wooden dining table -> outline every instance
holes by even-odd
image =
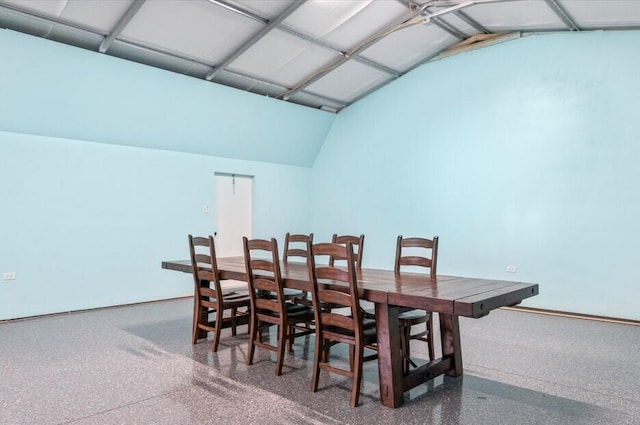
[[[538,284],[499,280],[439,275],[435,277],[417,273],[395,273],[391,270],[385,270],[364,268],[357,271],[358,285],[361,298],[375,304],[378,351],[380,402],[387,407],[398,407],[403,404],[405,391],[441,375],[460,376],[463,372],[461,340],[458,317],[480,318],[499,307],[516,305],[525,299],[538,294]],[[438,313],[439,317],[441,350],[442,356],[403,373],[398,314],[408,309],[419,309]],[[306,263],[282,262],[281,269],[285,288],[311,290]],[[218,258],[218,267],[221,279],[247,280],[243,257]],[[193,272],[189,260],[162,261],[162,268],[189,273]]]

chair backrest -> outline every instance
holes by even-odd
[[[395,273],[400,273],[400,266],[418,266],[428,268],[430,269],[430,274],[432,277],[436,275],[438,247],[438,236],[434,236],[433,239],[417,238],[404,238],[400,235],[397,239],[396,249],[395,264],[394,269]],[[430,257],[426,256],[412,255],[403,255],[403,248],[416,248],[430,251]]]
[[[310,254],[307,260],[307,266],[310,280],[312,284],[312,297],[316,326],[323,328],[329,327],[345,329],[356,333],[356,337],[361,338],[362,313],[359,304],[359,298],[353,248],[351,242],[344,244],[328,243],[308,244],[308,250]],[[346,261],[347,267],[338,267],[317,262],[318,257],[328,257]],[[339,314],[335,311],[343,307],[349,308],[349,315]],[[330,310],[321,308],[323,304],[333,305]]]
[[[353,254],[356,268],[359,269],[362,267],[362,263],[364,240],[364,233],[359,236],[346,235],[338,236],[337,234],[333,234],[332,243],[337,244],[341,244],[346,245],[347,243],[351,243],[353,248]],[[334,259],[335,258],[331,257],[329,263],[332,267],[334,264]]]
[[[279,261],[279,256],[277,242],[273,237],[269,240],[256,239],[250,240],[243,236],[244,257],[250,297],[252,309],[257,310],[267,310],[281,314],[285,309],[284,305],[285,301]]]
[[[211,297],[218,299],[218,294],[221,294],[221,290],[218,270],[217,265],[214,240],[212,236],[204,237],[196,237],[189,235],[190,256],[192,268],[192,273],[196,289],[195,295],[199,298],[201,295]],[[211,282],[208,286],[203,287],[201,281]],[[206,290],[207,294],[202,292]]]
[[[286,233],[285,240],[284,250],[283,255],[283,261],[287,262],[290,257],[296,257],[307,258],[308,254],[307,247],[307,243],[313,243],[313,232],[308,235],[304,234],[294,234]],[[294,243],[294,247],[290,246]]]

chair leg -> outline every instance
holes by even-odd
[[[318,388],[320,368],[321,357],[323,357],[325,350],[323,346],[324,344],[323,338],[319,334],[319,332],[316,332],[316,341],[314,351],[314,363],[313,367],[311,388],[312,392],[316,392]]]
[[[327,340],[324,348],[322,360],[323,362],[327,363],[329,362],[330,352],[330,348],[335,344],[330,341]]]
[[[293,342],[295,335],[295,328],[292,326],[288,326],[286,327],[287,331],[286,340],[287,350],[288,352],[293,353]]]
[[[350,403],[351,407],[357,407],[359,398],[362,377],[363,361],[363,356],[364,348],[361,344],[356,347],[354,345],[354,362],[352,372],[353,370],[352,390],[351,401]]]
[[[405,323],[402,328],[403,331],[401,335],[402,346],[403,358],[403,370],[405,373],[409,371],[410,353],[410,348],[411,326],[409,323]]]
[[[276,368],[275,372],[276,376],[280,376],[282,372],[283,362],[287,340],[287,330],[288,326],[285,324],[279,324],[277,327],[277,337],[278,339]]]
[[[236,317],[237,313],[237,308],[232,308],[231,311],[232,328],[231,333],[232,331],[232,336],[236,336],[237,332],[236,327],[237,329],[237,321]]]
[[[218,347],[221,334],[223,315],[223,310],[221,309],[217,309],[216,312],[215,324],[214,339],[212,347],[212,352],[217,352]]]
[[[199,330],[198,325],[202,314],[200,305],[199,300],[195,296],[194,305],[193,321],[192,330],[192,344],[196,345],[198,338],[198,334]]]
[[[258,328],[258,321],[252,312],[250,320],[249,341],[247,357],[247,366],[252,364],[255,351],[255,338],[260,336]]]
[[[355,352],[356,348],[355,345],[350,345],[349,348],[349,361],[350,371],[353,372],[354,370]]]

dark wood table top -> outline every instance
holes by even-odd
[[[492,309],[518,304],[523,300],[538,294],[538,284],[497,280],[439,275],[434,278],[424,274],[408,273],[395,274],[392,270],[385,270],[364,268],[358,272],[358,283],[362,298],[372,302],[419,309],[458,316],[477,318],[487,315]],[[309,288],[308,273],[305,263],[290,262],[281,264],[281,269],[285,287],[304,290]],[[218,267],[222,279],[247,280],[243,257],[218,258]],[[191,273],[191,264],[187,259],[176,261],[162,261],[162,268]]]

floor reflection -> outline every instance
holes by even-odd
[[[405,405],[395,410],[380,405],[376,362],[365,363],[360,407],[349,408],[351,381],[337,375],[322,374],[318,393],[310,392],[314,336],[296,339],[293,355],[286,354],[283,376],[274,376],[275,353],[257,348],[254,365],[246,366],[248,336],[245,327],[235,336],[224,330],[218,353],[211,353],[211,340],[191,345],[191,299],[182,299],[0,324],[0,424],[18,425],[30,423],[45,424],[104,425],[130,423],[176,424],[370,424],[374,423],[454,425],[459,424],[605,424],[637,425],[640,414],[640,359],[634,354],[640,351],[640,327],[593,323],[512,312],[494,312],[485,319],[462,322],[465,375],[457,378],[441,377],[405,393]],[[334,347],[331,356],[348,359],[346,349]],[[572,336],[568,345],[566,339],[577,332],[590,336],[587,344]],[[611,352],[624,362],[611,362]],[[417,345],[414,353],[419,356],[421,347]]]

